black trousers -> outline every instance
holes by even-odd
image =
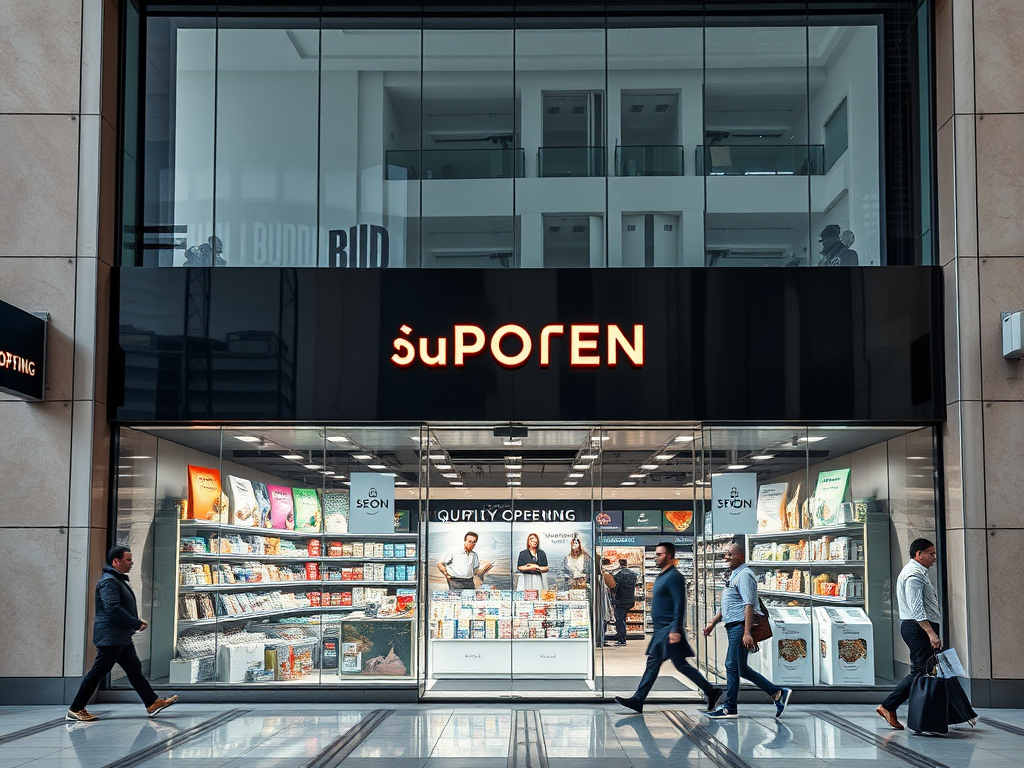
[[[911,687],[915,678],[924,672],[928,661],[935,652],[932,648],[927,634],[923,628],[916,622],[912,620],[902,620],[900,629],[901,635],[910,650],[911,665],[910,674],[904,678],[882,704],[885,709],[895,713],[896,709],[908,700]],[[939,625],[930,621],[933,631],[939,633]]]
[[[147,708],[159,698],[143,675],[141,663],[133,643],[123,646],[97,646],[97,654],[93,665],[84,678],[70,709],[76,712],[84,708],[102,680],[113,668],[115,664],[119,665],[125,672],[131,685],[138,694]]]
[[[659,675],[660,668],[665,660],[663,643],[649,648],[645,670],[634,698],[643,703],[647,697]],[[680,673],[696,685],[703,692],[706,697],[710,697],[713,687],[709,681],[679,653],[670,655],[669,658]]]
[[[614,604],[613,607],[616,633],[613,640],[626,643],[626,617],[628,612],[632,607],[632,605],[624,605]]]

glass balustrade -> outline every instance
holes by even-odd
[[[822,175],[824,171],[824,147],[820,145],[764,145],[718,144],[709,146],[698,146],[696,150],[697,175],[716,176],[731,176]]]
[[[520,178],[524,177],[524,151],[520,148],[482,148],[478,149],[410,150],[391,150],[386,152],[385,179],[392,180],[441,179],[483,179]]]
[[[540,147],[539,152],[539,176],[544,177],[600,177],[605,175],[605,149],[601,147]]]
[[[616,175],[621,177],[680,176],[684,175],[684,166],[683,145],[651,145],[649,146],[621,146],[616,148]]]

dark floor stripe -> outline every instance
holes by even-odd
[[[822,711],[815,711],[810,714],[852,735],[872,744],[887,753],[917,768],[950,768],[947,765],[933,758],[924,755],[900,744],[890,741],[874,732],[856,725],[831,713]]]
[[[1016,735],[1024,736],[1024,728],[1012,725],[1001,721],[995,720],[987,716],[985,717],[979,718],[979,722],[996,727],[997,728]]]
[[[664,716],[691,740],[699,750],[703,753],[719,768],[752,768],[742,758],[727,747],[685,713],[681,711],[663,711]]]
[[[545,746],[540,716],[538,710],[514,710],[511,747],[507,762],[507,768],[548,768],[549,764]]]
[[[332,742],[309,761],[303,764],[302,768],[333,768],[343,762],[359,745],[363,743],[384,720],[393,714],[394,710],[374,710],[367,715],[361,718],[358,723]]]
[[[52,720],[43,722],[36,725],[0,736],[0,745],[8,743],[12,741],[39,733],[45,730],[70,722],[63,717]]]
[[[203,721],[193,727],[182,730],[143,749],[130,753],[124,757],[107,764],[102,768],[132,768],[153,757],[168,751],[198,736],[220,727],[226,723],[251,711],[250,709],[237,709],[227,711],[208,720]]]

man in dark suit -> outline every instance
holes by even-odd
[[[701,673],[687,662],[687,658],[695,655],[685,636],[686,588],[684,577],[676,568],[675,545],[670,542],[663,542],[657,545],[655,552],[655,564],[661,570],[655,580],[652,597],[651,614],[653,626],[653,634],[647,649],[647,666],[636,692],[631,698],[615,697],[616,702],[631,710],[642,712],[644,703],[659,674],[660,668],[665,660],[671,660],[678,671],[697,686],[704,695],[709,712],[714,708],[722,692],[712,686]]]
[[[98,718],[86,709],[86,704],[103,678],[118,664],[125,672],[132,686],[142,699],[150,717],[176,702],[179,697],[173,696],[166,699],[158,697],[143,674],[141,662],[134,646],[133,635],[147,627],[147,623],[139,618],[136,598],[128,582],[128,574],[133,565],[132,553],[126,546],[116,546],[110,550],[95,592],[95,614],[93,638],[97,651],[93,666],[83,679],[79,690],[66,716],[69,721],[93,722]]]
[[[635,594],[638,575],[627,566],[627,560],[620,559],[618,569],[612,574],[615,584],[613,600],[613,608],[616,633],[614,637],[614,645],[625,646],[627,637],[626,622],[628,612],[634,607],[636,600]]]

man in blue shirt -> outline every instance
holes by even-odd
[[[655,581],[652,595],[651,614],[654,631],[647,649],[647,665],[636,693],[631,698],[615,697],[617,703],[637,712],[642,712],[644,702],[658,677],[661,665],[666,659],[670,659],[678,671],[695,684],[704,694],[708,710],[712,710],[721,694],[721,690],[713,688],[704,676],[685,660],[695,654],[685,637],[686,587],[683,575],[676,569],[675,546],[673,542],[662,542],[655,548],[655,564],[661,570]]]
[[[728,648],[726,660],[727,685],[725,699],[722,706],[706,714],[710,719],[735,719],[737,715],[737,701],[740,677],[747,679],[773,698],[776,708],[776,717],[781,719],[793,690],[776,686],[747,665],[748,653],[757,647],[750,632],[754,614],[758,613],[760,621],[768,621],[768,617],[761,614],[755,576],[745,562],[745,554],[742,545],[733,540],[723,554],[731,572],[722,596],[721,609],[703,630],[705,637],[710,636],[717,624],[724,620],[728,636]]]

